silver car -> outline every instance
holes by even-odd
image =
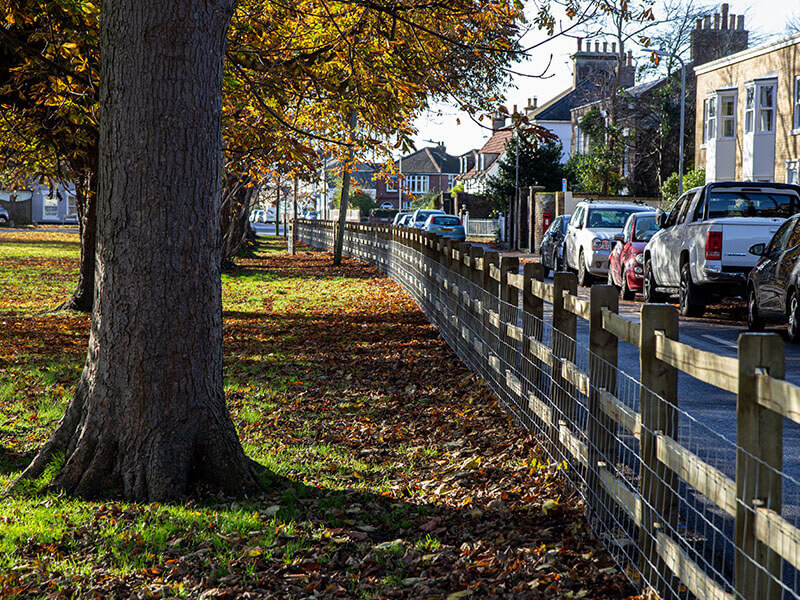
[[[5,226],[6,224],[7,226],[10,221],[10,216],[8,212],[4,207],[0,207],[0,225]]]

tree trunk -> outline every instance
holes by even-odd
[[[248,219],[251,199],[255,191],[255,187],[248,187],[247,182],[235,177],[230,176],[225,179],[225,188],[222,195],[223,199],[220,212],[221,218],[221,267],[223,271],[228,270],[234,267],[233,259],[240,249],[248,234]]]
[[[88,313],[92,312],[94,293],[96,245],[96,229],[97,225],[96,210],[97,176],[93,172],[88,178],[87,182],[79,180],[76,186],[76,204],[79,228],[80,248],[80,267],[77,285],[75,290],[71,296],[56,309],[63,310],[69,309]]]
[[[222,326],[219,233],[221,182],[221,83],[226,31],[234,0],[160,0],[104,0],[101,25],[100,136],[96,297],[87,358],[76,394],[55,432],[20,478],[37,477],[57,453],[67,460],[48,488],[87,498],[116,497],[138,501],[164,501],[183,497],[199,485],[237,495],[257,489],[256,476],[242,448],[226,408],[222,372]]]
[[[346,162],[342,177],[342,189],[339,210],[338,223],[334,251],[334,259],[333,263],[337,266],[341,264],[343,249],[344,232],[348,207],[352,165],[354,156],[352,145],[348,150]],[[354,109],[349,116],[349,127],[351,134],[355,129],[357,121],[357,113]],[[398,185],[400,185],[399,178],[398,179]]]

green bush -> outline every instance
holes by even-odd
[[[665,180],[660,189],[662,196],[662,204],[665,209],[669,209],[674,204],[678,197],[678,173],[674,172]],[[705,184],[705,169],[697,169],[686,172],[683,179],[683,190],[685,191]]]

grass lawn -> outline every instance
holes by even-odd
[[[377,270],[351,260],[334,269],[329,254],[304,251],[290,258],[281,239],[267,239],[254,258],[239,259],[237,271],[223,276],[226,393],[230,410],[247,453],[270,469],[262,496],[251,498],[198,497],[176,505],[87,502],[30,492],[0,501],[0,598],[253,598],[276,599],[339,598],[430,598],[623,598],[634,592],[587,531],[579,503],[562,487],[556,470],[537,461],[535,440],[510,420],[480,382],[467,372],[407,295]],[[52,430],[72,395],[85,354],[89,321],[87,316],[49,312],[70,293],[77,274],[78,240],[74,233],[0,232],[0,373],[0,487],[14,480]]]

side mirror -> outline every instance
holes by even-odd
[[[620,233],[616,233],[618,234],[614,234],[613,239],[613,240],[624,243],[624,235]]]
[[[764,256],[765,244],[763,243],[759,243],[750,247],[748,251],[751,254],[757,256]]]
[[[655,220],[659,228],[663,229],[665,226],[667,214],[661,209],[656,209]]]

